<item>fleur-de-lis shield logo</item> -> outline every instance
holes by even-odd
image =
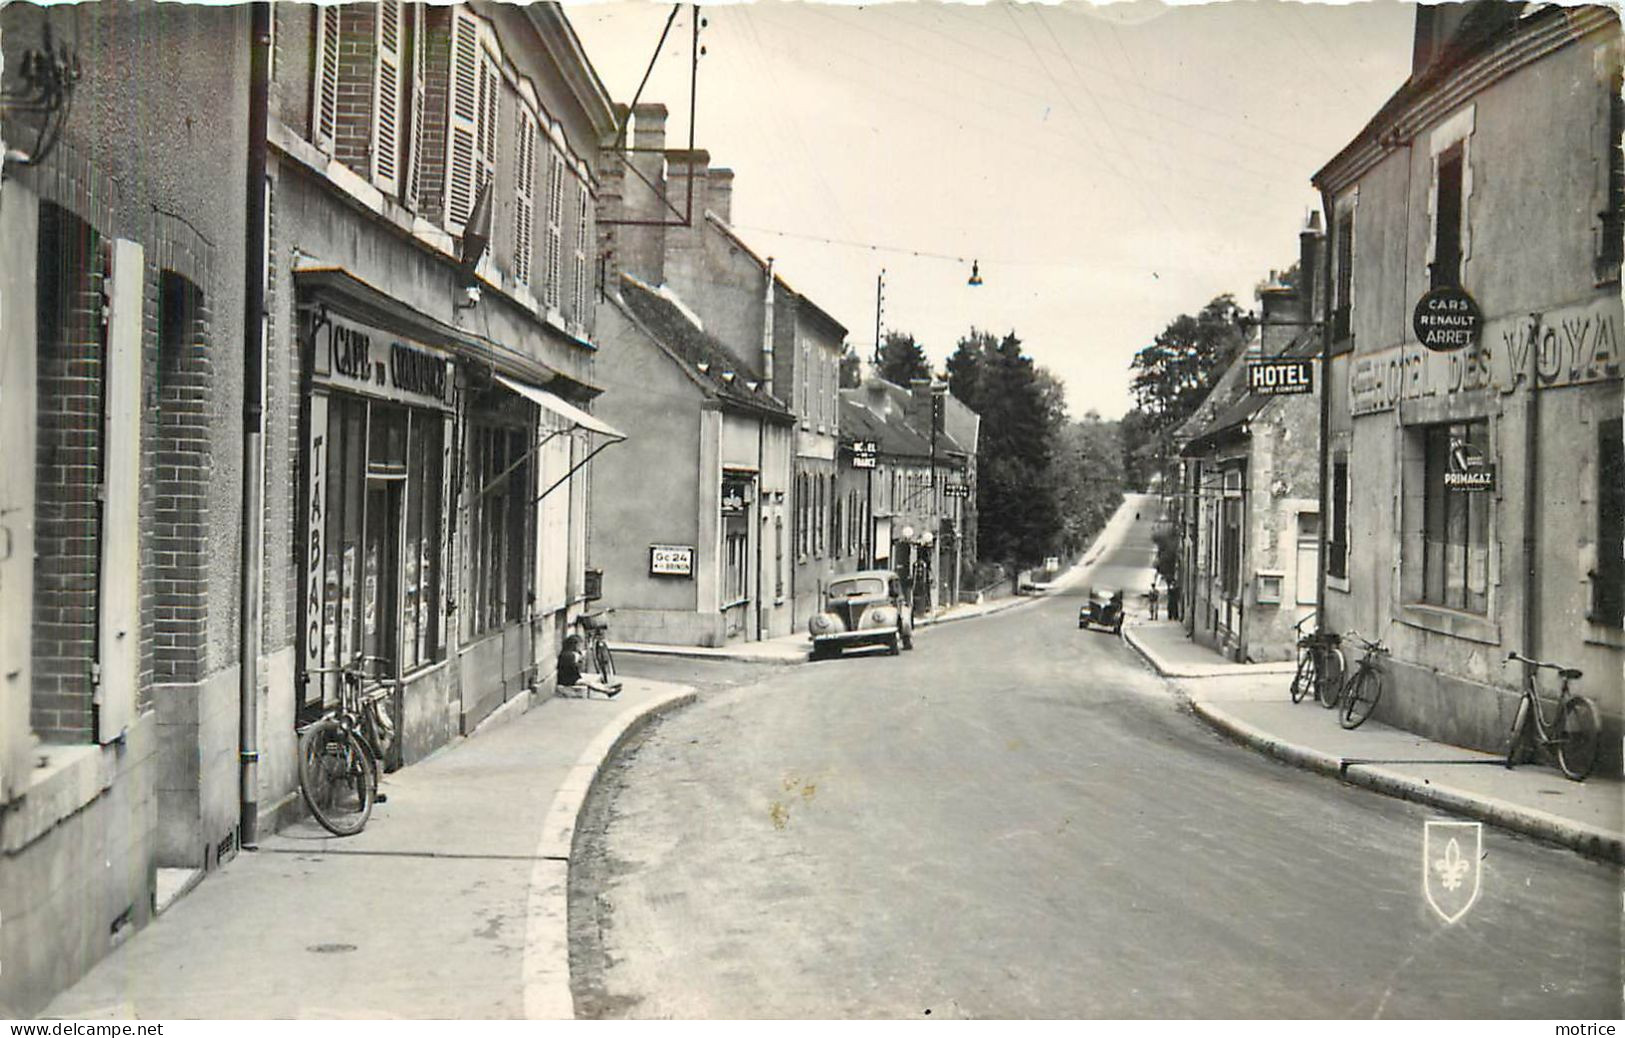
[[[1463,917],[1477,899],[1480,889],[1482,846],[1482,823],[1430,820],[1425,822],[1423,853],[1424,893],[1429,906],[1447,923],[1454,923]]]

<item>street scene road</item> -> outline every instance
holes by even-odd
[[[1095,566],[1052,596],[996,615],[919,631],[913,653],[846,658],[775,671],[756,683],[713,692],[649,728],[629,746],[590,800],[571,871],[572,974],[578,1014],[605,1017],[1597,1017],[1619,1012],[1621,932],[1618,869],[1501,831],[1484,831],[1481,896],[1459,923],[1445,925],[1423,901],[1423,822],[1439,813],[1276,764],[1205,729],[1117,637],[1076,628],[1076,610],[1091,583],[1148,587],[1152,514],[1143,508],[1138,521],[1118,526]]]

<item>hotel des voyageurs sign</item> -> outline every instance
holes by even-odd
[[[1625,372],[1625,347],[1622,343],[1622,307],[1618,298],[1594,300],[1533,315],[1522,314],[1481,322],[1477,343],[1448,352],[1435,352],[1416,342],[1353,356],[1348,385],[1350,412],[1355,416],[1391,411],[1402,401],[1452,396],[1457,393],[1492,390],[1510,394],[1533,367],[1538,386],[1543,389],[1619,379]]]

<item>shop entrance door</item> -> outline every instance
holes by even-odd
[[[361,654],[379,660],[366,669],[377,674],[396,675],[399,658],[399,624],[401,612],[398,575],[401,568],[399,555],[402,494],[405,479],[372,477],[367,480],[366,523],[363,558]]]

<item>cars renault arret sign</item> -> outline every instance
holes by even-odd
[[[1413,314],[1413,330],[1422,346],[1434,352],[1449,352],[1475,345],[1479,340],[1482,323],[1482,314],[1477,304],[1465,290],[1458,287],[1446,286],[1431,290],[1420,298]]]

